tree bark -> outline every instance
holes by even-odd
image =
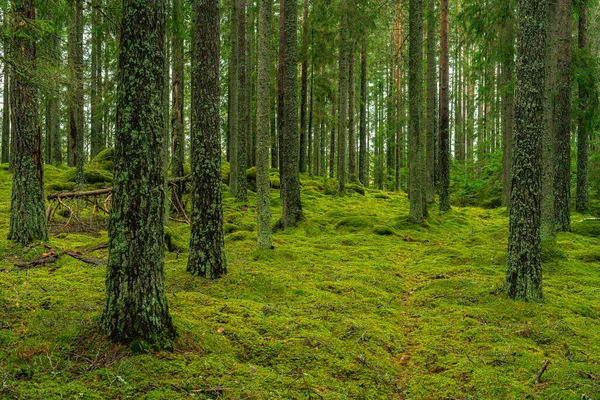
[[[10,139],[11,135],[10,130],[10,99],[9,94],[10,90],[9,81],[10,80],[8,62],[5,61],[3,71],[3,100],[2,123],[2,136],[0,156],[0,163],[8,163],[10,159]],[[9,40],[5,38],[3,41],[3,52],[6,58],[10,52],[9,44]],[[5,31],[8,31],[9,25],[8,13],[3,15],[3,27]],[[8,8],[8,1],[7,6]]]
[[[348,94],[348,172],[348,176],[349,182],[355,183],[358,182],[356,155],[355,121],[355,41],[351,40],[349,45],[348,60],[349,89]]]
[[[301,94],[300,119],[300,144],[299,167],[299,173],[306,173],[307,158],[307,118],[308,96],[308,16],[309,12],[308,5],[308,0],[303,0],[303,11],[302,40],[301,56],[302,60],[301,73]]]
[[[238,80],[239,72],[238,25],[238,0],[231,0],[230,44],[229,75],[229,113],[228,117],[229,137],[229,152],[230,166],[229,193],[233,196],[237,198],[239,178],[238,156],[239,138],[238,134],[240,121],[239,120],[239,85]]]
[[[542,296],[542,277],[540,223],[541,163],[544,105],[545,73],[545,55],[546,29],[548,5],[546,0],[519,0],[519,23],[517,49],[516,80],[514,150],[512,176],[512,186],[509,217],[509,239],[505,291],[508,297],[528,301],[540,300]]]
[[[83,76],[83,0],[71,0],[72,19],[69,29],[69,55],[70,83],[69,110],[69,165],[77,167],[76,179],[77,186],[83,185],[84,181],[83,169],[84,159],[84,122],[83,107],[84,99]]]
[[[433,203],[435,199],[435,138],[436,111],[435,109],[436,103],[437,69],[437,61],[436,57],[437,43],[435,9],[435,0],[428,0],[427,31],[427,110],[426,123],[427,121],[426,136],[426,199],[428,203]]]
[[[164,156],[165,126],[164,113],[166,1],[124,0],[119,42],[120,46],[117,81],[117,115],[113,199],[109,228],[109,257],[107,266],[106,299],[102,320],[103,330],[110,339],[119,343],[128,343],[134,340],[143,340],[163,344],[171,339],[175,334],[168,308],[164,285],[164,255],[165,171]]]
[[[13,11],[11,48],[20,50],[12,52],[15,71],[11,75],[11,96],[10,94],[13,140],[11,146],[11,164],[13,173],[10,220],[10,228],[8,238],[22,245],[26,245],[35,240],[48,240],[45,210],[41,140],[41,132],[38,123],[38,106],[37,89],[34,78],[36,69],[35,18],[35,0],[13,0],[11,6]]]
[[[267,250],[273,248],[271,223],[269,165],[270,123],[271,103],[270,101],[257,101],[257,169],[256,176],[257,198],[257,225],[258,231],[257,250]],[[271,35],[271,27],[273,0],[259,0],[258,46],[257,87],[257,99],[270,99],[270,81],[271,49],[270,45]]]
[[[510,1],[506,1],[503,8],[504,16],[502,33],[502,58],[501,62],[502,66],[501,82],[502,100],[502,132],[503,154],[503,183],[502,198],[503,204],[510,209],[510,191],[512,163],[512,142],[514,119],[514,84],[513,80],[514,60],[514,43],[515,35],[514,30],[515,26],[513,6]]]
[[[346,1],[342,1],[341,6],[340,38],[339,61],[339,103],[338,126],[338,133],[339,137],[338,144],[338,163],[337,167],[338,173],[338,194],[344,194],[347,177],[347,166],[346,162],[347,152],[348,106],[348,43],[347,34],[348,14]]]
[[[183,112],[184,114],[184,64],[183,60],[184,46],[183,36],[185,27],[183,17],[183,7],[182,0],[173,0],[172,7],[172,37],[171,41],[172,53],[172,95],[171,130],[171,176],[175,178],[184,176],[184,162],[185,152],[184,129]],[[172,211],[178,214],[184,210],[179,210],[185,187],[184,183],[172,187]]]
[[[359,162],[359,180],[365,187],[369,187],[368,176],[368,171],[369,167],[367,141],[367,31],[365,27],[363,30],[361,48],[361,82],[360,105],[360,135]]]
[[[558,22],[559,30],[558,53],[558,68],[556,110],[556,151],[555,158],[556,172],[554,185],[555,197],[555,213],[557,232],[571,231],[570,219],[571,177],[570,171],[571,165],[571,101],[572,31],[572,0],[558,0]]]
[[[102,111],[101,107],[102,103],[101,85],[102,75],[102,34],[101,30],[100,9],[102,6],[102,0],[94,0],[92,3],[92,40],[91,63],[91,78],[90,101],[91,105],[90,109],[91,117],[91,151],[90,158],[95,157],[98,153],[106,148],[106,139],[103,134],[102,121]]]
[[[194,275],[210,279],[219,278],[227,272],[227,265],[224,244],[221,167],[220,108],[220,85],[219,81],[220,67],[220,21],[218,0],[195,0],[193,4],[194,16],[192,39],[192,125],[191,130],[192,204],[190,250],[187,271]]]
[[[449,7],[448,0],[441,0],[440,58],[440,159],[439,163],[440,173],[440,185],[439,189],[440,205],[440,211],[447,211],[451,209],[450,200],[450,142],[449,119],[449,20],[448,22]]]
[[[237,134],[237,188],[235,196],[238,202],[248,202],[246,168],[247,170],[247,143],[250,125],[248,107],[249,103],[247,85],[247,62],[250,62],[247,58],[246,33],[246,0],[238,0],[238,17],[237,21],[238,25],[238,85],[239,90],[238,105],[238,118],[239,122]]]
[[[589,69],[588,60],[589,56],[588,29],[588,24],[587,19],[588,9],[586,4],[579,2],[579,38],[578,42],[581,60],[581,75],[579,83],[579,104],[578,127],[578,137],[577,144],[578,148],[577,167],[577,179],[576,208],[577,212],[584,213],[589,212],[590,201],[589,198],[589,175],[588,171],[589,155],[589,127],[590,115],[589,104],[590,90],[593,94],[593,89],[595,84],[594,80],[589,77]]]

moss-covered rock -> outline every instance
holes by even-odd
[[[115,149],[112,147],[104,150],[97,154],[91,161],[89,165],[95,169],[113,172],[114,167]]]
[[[86,184],[111,184],[113,180],[113,175],[111,172],[104,170],[88,169],[84,169],[84,179]],[[75,182],[76,176],[76,168],[70,168],[61,175],[59,179],[61,183]]]

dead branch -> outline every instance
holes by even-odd
[[[48,252],[42,254],[29,262],[25,262],[21,261],[16,263],[15,265],[20,268],[29,269],[38,267],[55,262],[59,258],[61,254],[56,252],[56,249],[52,249]]]
[[[86,251],[90,253],[91,253],[98,250],[108,248],[108,242],[107,242],[95,246]]]
[[[536,384],[540,384],[542,375],[543,375],[549,366],[550,365],[550,361],[545,361],[542,367],[537,374],[535,381]]]
[[[97,190],[81,192],[75,192],[61,193],[49,195],[47,197],[48,200],[56,200],[69,198],[73,198],[98,196],[106,194],[112,194],[112,188],[106,188]]]
[[[102,266],[106,264],[106,262],[105,261],[98,258],[92,257],[87,257],[82,254],[78,252],[72,251],[66,251],[62,254],[65,254],[71,257],[93,266]]]

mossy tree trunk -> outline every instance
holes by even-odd
[[[5,60],[3,67],[3,99],[2,122],[2,135],[0,157],[0,163],[8,163],[10,158],[10,112],[10,108],[9,104],[10,100],[9,95],[10,90],[9,81],[9,71],[8,62]],[[3,48],[3,54],[8,57],[9,53],[9,41],[6,37],[2,42]],[[8,32],[9,25],[8,21],[9,21],[8,15],[6,12],[3,16],[3,29]],[[5,4],[8,9],[8,0],[6,0]]]
[[[307,160],[307,142],[308,130],[307,119],[308,97],[308,45],[309,41],[308,30],[308,21],[309,13],[308,0],[303,0],[303,13],[301,57],[302,61],[301,70],[301,94],[300,117],[300,144],[299,167],[299,172],[302,173],[306,172]]]
[[[47,163],[58,164],[62,163],[62,143],[60,129],[60,105],[61,101],[59,93],[59,87],[57,82],[49,82],[51,89],[46,95],[46,143],[46,157],[45,159]],[[61,68],[61,53],[60,42],[61,22],[55,18],[54,27],[55,31],[48,40],[49,60],[51,66],[57,70]]]
[[[238,46],[238,4],[237,0],[231,0],[230,31],[230,53],[228,77],[229,95],[229,113],[228,117],[229,139],[229,156],[230,166],[229,193],[233,196],[237,196],[239,179],[238,156],[239,109],[239,99],[238,76],[239,65]]]
[[[172,7],[172,67],[172,95],[171,130],[171,173],[172,177],[182,177],[184,174],[184,123],[183,119],[184,105],[184,63],[183,61],[185,28],[183,16],[183,7],[182,0],[173,0]],[[183,182],[172,187],[171,210],[176,213],[185,212],[181,209],[183,204],[182,196],[185,188],[185,183]]]
[[[283,105],[281,127],[281,140],[280,149],[283,209],[282,224],[284,229],[295,226],[302,217],[302,211],[300,194],[299,169],[298,165],[299,161],[298,91],[297,66],[298,61],[297,40],[297,0],[282,0],[284,22],[282,31],[284,48],[283,85]]]
[[[509,241],[505,291],[509,298],[530,301],[542,299],[542,276],[540,227],[541,213],[540,203],[541,197],[541,161],[544,109],[546,30],[548,7],[547,0],[519,0],[519,24],[517,46],[515,112],[515,123],[511,197],[509,217]]]
[[[237,202],[245,202],[248,200],[246,171],[247,167],[247,142],[249,134],[250,121],[249,118],[249,108],[250,100],[248,96],[247,83],[247,63],[252,61],[248,59],[246,37],[246,0],[238,0],[238,15],[237,19],[238,27],[238,86],[239,93],[238,102],[238,118],[237,143],[237,186],[235,195]]]
[[[361,82],[360,86],[361,90],[360,97],[360,113],[359,134],[360,138],[359,155],[359,181],[367,188],[369,184],[368,179],[369,164],[367,142],[367,32],[366,28],[363,28],[361,47]]]
[[[84,108],[83,65],[83,0],[70,0],[72,14],[69,29],[69,69],[70,73],[69,112],[69,165],[77,168],[76,183],[80,187],[84,182],[83,170],[84,160]]]
[[[335,127],[337,122],[332,122],[331,125],[330,135],[329,168],[329,178],[334,178],[335,174],[336,158],[335,159],[336,151],[336,131]],[[336,102],[333,97],[331,100],[331,121],[336,121]]]
[[[556,107],[556,150],[555,159],[556,171],[554,184],[555,200],[555,213],[557,232],[571,231],[570,218],[571,179],[571,98],[572,38],[572,0],[558,0],[558,25],[559,29],[558,52],[558,69]]]
[[[11,76],[11,102],[12,132],[13,136],[11,161],[13,174],[10,221],[10,228],[8,238],[22,245],[26,245],[35,240],[48,240],[48,234],[46,222],[41,141],[41,132],[38,123],[38,107],[37,88],[34,82],[36,62],[35,0],[13,0],[11,5],[13,13],[12,22],[12,49],[19,49],[12,52],[15,71]]]
[[[348,181],[354,183],[358,182],[356,155],[355,103],[355,43],[354,39],[351,39],[348,47],[348,74],[349,78],[348,87],[349,87],[348,94]]]
[[[165,171],[164,156],[165,128],[164,113],[166,0],[124,0],[119,42],[120,46],[117,81],[117,114],[113,192],[113,201],[109,223],[109,254],[106,283],[106,298],[102,322],[103,330],[112,341],[126,343],[139,339],[160,342],[168,341],[175,332],[168,309],[164,285],[164,257]]]
[[[446,211],[450,210],[450,142],[449,113],[449,9],[448,0],[441,0],[440,51],[440,112],[439,110],[440,126],[439,130],[440,134],[439,145],[440,146],[439,173],[440,180],[439,191],[440,211]]]
[[[257,101],[257,141],[256,156],[257,164],[256,182],[257,190],[257,221],[258,233],[257,248],[262,251],[273,248],[271,224],[269,164],[270,121],[271,101]],[[258,46],[257,87],[257,99],[270,99],[270,76],[271,50],[270,43],[273,0],[259,0]]]
[[[590,92],[594,92],[595,83],[589,76],[589,69],[588,60],[589,56],[588,25],[587,19],[588,9],[585,3],[579,2],[579,26],[578,41],[581,63],[580,68],[581,70],[579,84],[579,101],[577,153],[577,181],[576,204],[576,210],[581,213],[588,213],[590,204],[589,195],[589,174],[588,170],[589,156],[589,126],[590,116],[589,103]]]
[[[541,200],[541,238],[544,242],[553,243],[556,239],[555,208],[554,209],[555,196],[554,192],[556,136],[555,113],[557,57],[558,25],[557,21],[558,11],[558,0],[549,0],[548,5],[548,15],[546,29],[546,47],[545,70],[546,76],[544,94],[544,131],[542,137],[542,177]]]
[[[194,18],[192,40],[192,126],[191,130],[192,184],[192,205],[190,251],[187,271],[195,275],[211,279],[220,278],[227,270],[224,242],[221,173],[221,164],[219,76],[220,45],[218,0],[194,0]]]
[[[437,62],[436,55],[437,45],[435,9],[435,0],[427,0],[428,4],[427,29],[427,109],[426,124],[427,122],[426,135],[426,178],[425,182],[426,190],[426,199],[428,203],[432,203],[435,198],[435,152],[436,112],[435,108],[436,104],[437,66]]]
[[[344,194],[347,176],[347,140],[348,118],[348,52],[348,13],[347,8],[348,6],[346,1],[342,1],[341,6],[340,36],[339,61],[339,82],[339,103],[338,126],[338,136],[339,134],[337,157],[338,194]]]
[[[92,38],[91,61],[90,103],[91,125],[90,138],[91,152],[90,157],[93,158],[100,152],[106,148],[106,138],[104,137],[102,123],[102,96],[101,92],[102,82],[102,37],[101,14],[102,0],[94,0],[92,3],[92,25],[91,30]]]

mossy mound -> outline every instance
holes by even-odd
[[[90,162],[90,166],[96,169],[112,172],[114,168],[115,149],[112,147],[104,150],[97,154]]]
[[[584,220],[580,222],[576,222],[572,223],[572,232],[578,235],[589,237],[593,237],[600,238],[600,220],[591,219],[589,220]]]
[[[382,225],[378,225],[373,228],[373,232],[377,235],[384,236],[390,236],[395,234],[394,230],[388,226]]]
[[[341,219],[336,225],[336,227],[341,228],[343,227],[348,228],[367,228],[372,226],[374,224],[367,217],[359,216],[351,216]]]
[[[90,185],[100,185],[105,184],[107,185],[112,184],[113,179],[113,175],[111,172],[104,170],[88,169],[84,169],[84,178],[85,184]],[[61,183],[76,182],[76,168],[71,168],[64,172],[59,179]]]

